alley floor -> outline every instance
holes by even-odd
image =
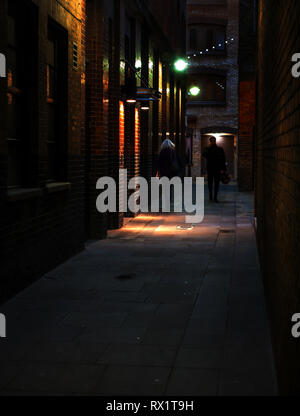
[[[267,315],[257,254],[253,224],[252,194],[237,193],[234,187],[220,194],[221,203],[217,205],[206,201],[206,212],[204,222],[186,230],[183,215],[142,215],[134,219],[128,219],[123,229],[111,232],[106,240],[88,244],[85,251],[51,272],[0,308],[7,320],[7,339],[0,339],[0,395],[160,395],[164,396],[265,395],[276,395],[276,382]]]

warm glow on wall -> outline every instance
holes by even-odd
[[[120,157],[122,158],[124,155],[125,135],[125,111],[123,102],[120,102],[119,117],[119,149]]]
[[[8,88],[13,87],[13,75],[12,70],[9,69],[7,75],[7,86],[10,87]]]
[[[84,17],[83,14],[83,4],[84,0],[74,0],[69,3],[71,3],[71,7],[73,8],[75,12],[74,14],[80,19],[82,19]]]
[[[179,92],[179,110],[180,108],[179,115],[179,121],[181,124],[182,116],[182,110],[181,112],[182,106],[182,90],[180,87]]]
[[[159,66],[159,92],[161,92],[162,94],[163,88],[163,70],[162,63],[160,63]]]
[[[135,155],[137,158],[139,154],[140,140],[140,122],[139,111],[137,107],[135,110]]]

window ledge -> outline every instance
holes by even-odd
[[[7,191],[7,200],[11,202],[14,202],[29,199],[36,198],[42,195],[42,190],[39,188],[18,188],[16,189],[11,189]]]
[[[48,194],[56,193],[58,192],[69,191],[71,188],[71,183],[67,182],[56,182],[54,183],[50,183],[46,185],[46,190]]]

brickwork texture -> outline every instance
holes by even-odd
[[[299,259],[300,223],[300,138],[299,131],[300,109],[300,81],[291,74],[292,63],[291,59],[294,53],[298,53],[300,49],[299,26],[300,2],[291,0],[261,0],[259,4],[258,85],[257,122],[256,213],[258,220],[257,235],[267,298],[272,326],[273,342],[276,359],[280,389],[283,394],[297,394],[300,390],[300,344],[298,339],[294,339],[291,334],[292,325],[291,320],[293,315],[300,312],[300,263]]]

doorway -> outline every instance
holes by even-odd
[[[205,150],[204,149],[209,146],[209,140],[211,136],[215,137],[217,141],[217,145],[223,148],[225,152],[227,164],[227,172],[231,175],[233,179],[237,180],[237,136],[229,133],[208,133],[201,136],[201,149]],[[201,169],[201,173],[203,177],[206,173],[206,161],[202,156]]]

